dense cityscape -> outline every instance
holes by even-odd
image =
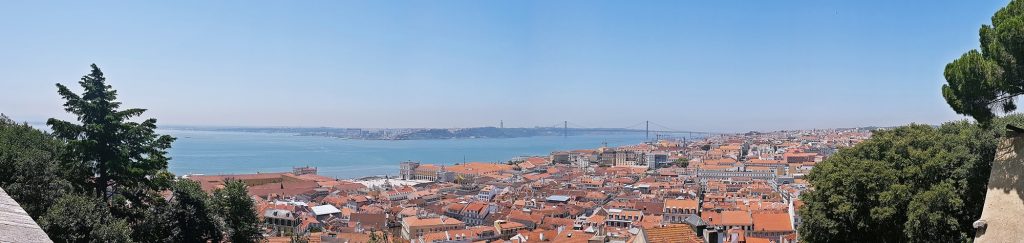
[[[5,34],[0,83],[0,243],[149,243],[639,243],[1024,242],[1024,115],[1017,108],[1024,91],[1024,0],[970,1],[706,1],[259,1],[91,2],[57,0],[0,2],[0,28]]]
[[[798,197],[809,186],[803,177],[817,164],[839,149],[852,146],[870,137],[871,131],[860,129],[835,129],[720,135],[689,142],[662,140],[628,146],[556,151],[547,156],[524,156],[505,162],[471,162],[447,165],[408,161],[400,164],[400,176],[346,180],[317,175],[314,167],[296,167],[292,172],[223,175],[192,175],[184,177],[200,182],[206,192],[221,188],[228,179],[243,180],[249,187],[249,194],[256,202],[257,213],[271,242],[289,242],[295,234],[313,242],[367,242],[371,239],[393,238],[411,242],[440,243],[491,241],[520,242],[767,242],[796,242],[800,220],[796,212],[802,204]]]

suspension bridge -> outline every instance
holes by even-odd
[[[573,130],[585,130],[588,132],[604,132],[627,133],[644,133],[647,140],[651,140],[651,136],[654,135],[655,139],[670,138],[683,138],[688,139],[725,134],[723,133],[677,129],[647,120],[630,125],[619,127],[598,127],[582,125],[574,122],[565,121],[549,126],[545,126],[540,128],[551,128],[556,129],[561,127],[563,136],[569,136]],[[503,128],[503,120],[501,125]]]

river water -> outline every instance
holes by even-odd
[[[521,155],[548,155],[551,151],[561,150],[598,148],[605,142],[610,146],[636,144],[644,141],[644,134],[638,133],[563,136],[546,136],[515,138],[483,139],[391,140],[356,140],[277,133],[232,132],[160,129],[160,133],[178,137],[169,153],[172,158],[168,168],[177,175],[196,173],[205,174],[275,172],[291,171],[292,166],[318,166],[319,174],[339,178],[352,178],[377,175],[398,175],[400,162],[408,160],[420,161],[424,163],[452,164],[467,161],[505,161]]]

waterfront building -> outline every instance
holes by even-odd
[[[309,174],[316,175],[317,173],[317,168],[315,167],[305,166],[303,167],[293,167],[293,171],[292,173],[297,176],[299,176]]]
[[[410,161],[400,162],[400,177],[404,180],[416,179],[414,177],[415,173],[415,169],[420,166],[419,162]]]

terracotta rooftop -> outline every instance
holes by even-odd
[[[488,205],[487,203],[479,202],[474,202],[469,204],[462,210],[465,211],[479,213],[485,209],[486,209]]]
[[[511,170],[513,167],[509,165],[491,163],[481,162],[470,162],[464,164],[448,166],[445,170],[449,171],[462,174],[480,174],[491,173],[506,170]]]
[[[298,179],[314,181],[320,182],[329,181],[336,181],[337,179],[325,176],[318,175],[314,174],[302,174],[304,175],[294,176],[294,177]]]
[[[684,224],[675,224],[661,227],[644,228],[643,231],[645,238],[648,243],[698,243],[702,242],[697,236],[691,226]]]
[[[747,237],[746,239],[746,243],[774,243],[774,242],[766,238],[751,237]]]
[[[794,230],[789,217],[788,213],[756,213],[752,215],[754,227],[754,231],[769,232],[790,232]]]
[[[721,211],[721,220],[720,224],[725,225],[753,225],[753,220],[750,213],[747,211]]]
[[[665,201],[665,208],[675,208],[690,209],[694,209],[698,208],[698,201],[693,199],[668,199],[666,200]]]
[[[463,224],[463,222],[459,220],[451,218],[421,218],[414,216],[409,216],[411,217],[406,217],[402,219],[403,224],[411,226],[421,226],[444,225],[454,225]]]
[[[279,178],[285,175],[291,173],[257,173],[255,174],[235,174],[213,175],[195,175],[189,176],[189,180],[190,179],[201,182],[221,182],[225,179],[249,180],[264,179],[270,179]]]

